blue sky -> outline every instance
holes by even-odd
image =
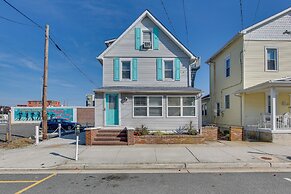
[[[196,55],[202,57],[202,63],[196,79],[195,87],[202,89],[207,94],[209,90],[208,66],[203,62],[238,32],[241,30],[240,13],[240,7],[239,0],[185,0],[187,21],[189,34],[189,45],[187,41],[184,19],[182,0],[163,0],[176,33],[174,33],[165,13],[160,0],[78,0],[7,0],[42,26],[49,23],[51,35],[87,76],[94,81],[95,85],[91,84],[76,68],[72,66],[54,46],[50,43],[49,52],[49,74],[48,99],[59,100],[63,103],[70,105],[85,105],[85,95],[92,92],[94,88],[102,86],[102,71],[100,63],[95,58],[105,49],[104,40],[117,37],[147,8],[183,43]],[[43,63],[44,32],[33,26],[33,24],[10,7],[1,0],[0,4],[0,105],[8,105],[25,104],[27,100],[41,100],[41,82]],[[291,0],[261,0],[256,14],[255,12],[258,0],[242,0],[243,5],[244,27],[249,26],[291,6]],[[1,17],[8,18],[27,25],[16,24],[5,20]]]

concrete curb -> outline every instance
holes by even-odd
[[[80,163],[76,164],[72,164],[62,165],[56,167],[40,168],[0,168],[0,172],[17,171],[39,171],[58,170],[62,171],[71,170],[151,170],[149,169],[158,170],[172,170],[170,169],[185,170],[212,170],[231,169],[235,169],[239,170],[246,169],[291,169],[291,163],[272,163],[266,162],[264,163],[143,163],[121,164],[82,164]]]

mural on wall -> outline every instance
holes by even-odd
[[[41,121],[42,117],[42,109],[40,108],[14,108],[14,121]],[[58,118],[62,118],[71,121],[73,121],[73,115],[74,113],[73,108],[48,108],[47,111],[47,115],[48,119]]]

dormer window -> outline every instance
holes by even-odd
[[[152,49],[152,32],[149,30],[142,30],[142,39],[143,37],[142,41],[143,39],[142,44],[143,42],[142,48],[145,49]]]

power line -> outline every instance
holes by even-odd
[[[62,53],[65,57],[79,72],[92,84],[96,87],[98,86],[86,75],[87,74],[83,72],[73,61],[66,52],[62,49],[61,48],[51,36],[49,36],[49,38],[56,48],[56,49]],[[14,6],[7,1],[8,0],[2,0],[15,10],[30,21],[39,28],[43,30],[45,30],[42,26],[29,17],[25,14],[19,10]]]
[[[166,15],[171,27],[172,28],[174,33],[176,34],[176,32],[172,22],[169,16],[165,6],[163,0],[161,0],[161,3],[165,12]]]
[[[186,15],[185,6],[185,1],[183,0],[183,4],[184,16],[185,26],[186,32],[187,44],[189,47],[189,39],[188,28]]]
[[[240,0],[240,11],[241,25],[241,30],[245,29],[244,28],[243,19],[243,13],[242,0]]]
[[[3,1],[15,10],[23,16],[29,20],[33,23],[38,27],[44,30],[44,28],[40,25],[34,21],[30,18],[15,7],[6,0],[3,0]]]
[[[31,26],[32,28],[32,25],[20,22],[19,22],[15,20],[10,19],[6,17],[0,15],[0,18],[7,21],[18,24],[27,26]]]

